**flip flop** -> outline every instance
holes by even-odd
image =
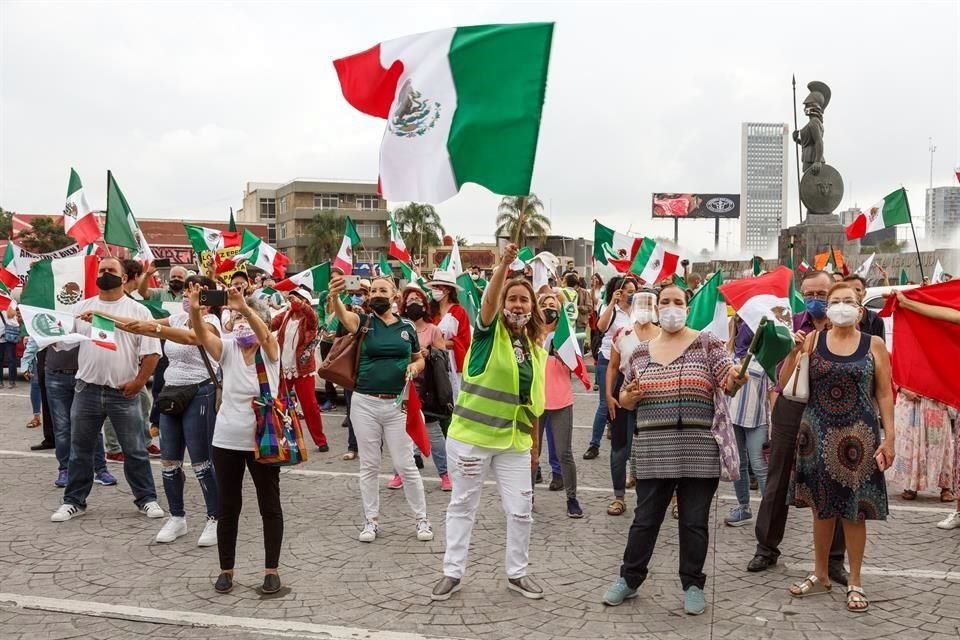
[[[870,605],[869,601],[865,596],[865,594],[862,588],[855,586],[848,586],[846,591],[847,597],[847,610],[854,613],[861,613],[868,610]]]
[[[791,585],[799,591],[795,593],[792,588],[787,590],[792,597],[801,598],[831,593],[832,584],[825,584],[818,579],[816,575],[811,575],[800,582]]]

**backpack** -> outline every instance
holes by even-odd
[[[452,415],[456,399],[453,395],[452,387],[450,381],[450,361],[448,353],[444,350],[430,347],[422,380],[415,381],[417,392],[421,400],[423,412],[426,418],[439,419],[448,418]]]
[[[5,317],[0,313],[0,320],[2,320],[4,326],[3,331],[3,337],[5,342],[10,343],[16,343],[20,341],[20,328],[19,324],[11,324],[7,322]]]

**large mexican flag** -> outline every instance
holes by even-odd
[[[74,333],[74,317],[72,310],[75,303],[98,294],[96,282],[99,259],[94,255],[76,255],[52,260],[38,260],[31,266],[27,283],[22,293],[19,307],[26,332],[35,339],[40,349],[56,342],[68,343],[82,341],[89,338]]]
[[[345,99],[359,111],[387,120],[380,153],[380,190],[387,200],[439,203],[454,196],[466,182],[477,183],[498,194],[524,196],[529,194],[542,110],[553,28],[552,22],[448,28],[383,42],[365,51],[334,61]]]

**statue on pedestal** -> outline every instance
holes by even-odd
[[[843,180],[836,169],[825,163],[823,137],[824,133],[823,114],[831,99],[831,90],[824,82],[813,81],[807,84],[810,94],[803,100],[804,114],[808,116],[808,122],[802,129],[794,131],[793,139],[801,148],[801,154],[803,175],[799,184],[801,201],[810,214],[828,215],[832,213],[842,200],[843,190]]]

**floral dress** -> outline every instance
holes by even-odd
[[[875,363],[870,348],[872,335],[862,333],[857,350],[850,356],[839,356],[828,351],[826,334],[821,334],[810,357],[810,397],[802,418],[797,441],[796,461],[791,480],[788,501],[796,506],[814,508],[819,519],[841,518],[853,521],[872,520],[885,520],[888,514],[888,502],[883,473],[878,468],[874,456],[880,443],[879,420],[873,397]]]
[[[909,491],[921,491],[931,488],[954,489],[954,440],[951,430],[949,408],[944,404],[919,395],[916,400],[910,400],[900,393],[895,404],[896,446],[896,458],[893,466],[894,480]]]

